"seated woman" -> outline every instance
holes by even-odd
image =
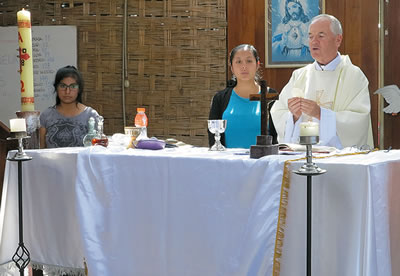
[[[250,146],[256,144],[256,137],[261,134],[261,106],[260,101],[250,101],[249,96],[253,94],[261,93],[260,58],[256,49],[251,45],[247,44],[243,44],[232,49],[229,57],[229,61],[232,73],[232,80],[229,81],[227,87],[223,90],[218,92],[213,98],[209,115],[209,119],[223,119],[227,120],[227,126],[225,132],[221,136],[221,143],[228,148],[250,148]],[[273,136],[273,144],[277,143],[277,136],[271,117],[268,124],[268,133]],[[209,131],[209,144],[211,147],[214,143],[214,136]]]
[[[56,74],[54,85],[56,96],[56,104],[45,110],[40,116],[40,148],[46,148],[69,147],[76,147],[83,146],[83,139],[88,131],[88,121],[90,117],[94,117],[96,121],[99,115],[95,109],[82,104],[82,96],[84,85],[83,79],[79,71],[73,66],[67,66],[58,70]]]

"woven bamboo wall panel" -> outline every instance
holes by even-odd
[[[226,73],[226,0],[127,0],[127,77],[130,86],[125,89],[125,101],[126,113],[122,115],[122,81],[124,4],[124,0],[84,0],[76,1],[60,0],[46,1],[42,0],[20,1],[1,1],[0,10],[0,25],[5,26],[16,25],[16,12],[24,7],[31,11],[33,25],[76,25],[78,30],[78,66],[85,79],[84,103],[93,107],[105,117],[105,133],[110,134],[123,131],[123,119],[125,115],[127,125],[132,125],[137,106],[146,107],[146,112],[149,119],[148,135],[164,138],[172,137],[194,145],[207,145],[206,121],[212,96],[225,85]]]

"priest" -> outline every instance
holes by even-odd
[[[320,144],[340,148],[355,146],[361,147],[367,145],[373,148],[373,141],[370,114],[370,99],[367,79],[359,67],[352,64],[350,58],[346,55],[341,55],[338,50],[342,40],[342,30],[341,23],[332,15],[322,14],[313,18],[309,27],[309,49],[315,62],[294,71],[291,78],[280,94],[279,99],[273,106],[271,110],[271,115],[278,134],[278,142],[298,143],[300,122],[307,121],[315,121],[320,123]]]

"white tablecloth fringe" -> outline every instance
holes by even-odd
[[[35,262],[30,262],[29,265],[34,269],[39,269],[43,270],[43,275],[46,276],[60,276],[64,275],[73,276],[85,276],[85,272],[84,269],[80,268],[61,267],[61,266],[48,265]],[[19,271],[14,262],[9,262],[0,266],[0,276],[17,276],[19,275]],[[28,273],[26,268],[24,275],[28,276]]]

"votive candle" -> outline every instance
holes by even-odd
[[[300,136],[319,136],[319,124],[318,122],[314,122],[310,121],[308,122],[304,122],[300,123]]]
[[[15,119],[11,119],[10,122],[10,131],[13,132],[26,132],[26,122],[24,118],[19,118]]]

